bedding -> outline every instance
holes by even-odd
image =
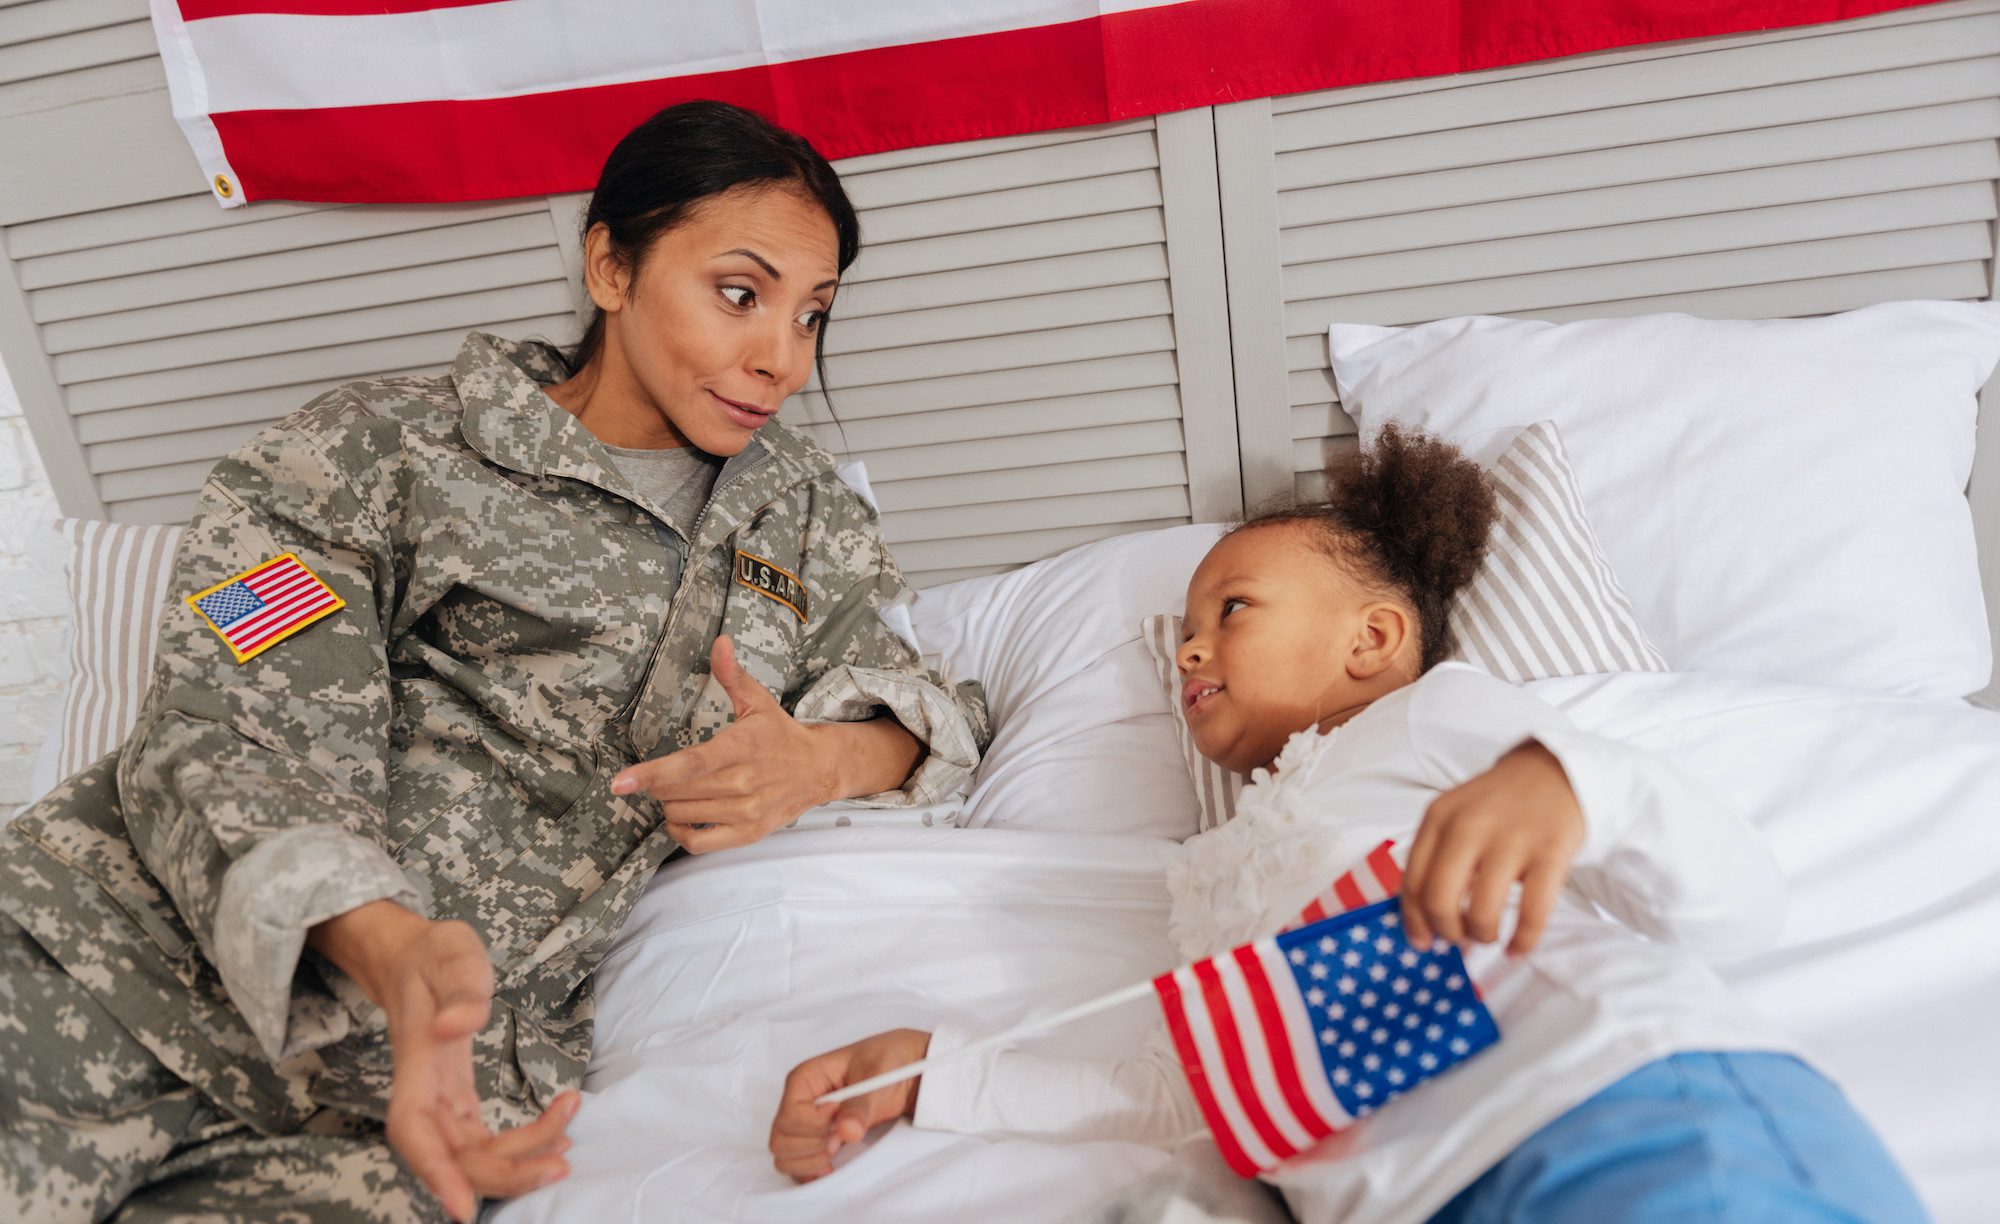
[[[1974,453],[1975,398],[2000,359],[2000,302],[1890,302],[1823,318],[1738,321],[1667,314],[1555,324],[1525,319],[1462,316],[1405,328],[1335,323],[1329,333],[1332,370],[1342,404],[1368,438],[1389,420],[1438,432],[1485,460],[1521,427],[1551,416],[1559,425],[1597,536],[1646,630],[1676,667],[1936,697],[1960,697],[1983,689],[1991,672],[1991,646],[1965,492]]]
[[[782,833],[748,849],[668,865],[599,976],[599,1041],[576,1124],[572,1179],[498,1208],[497,1224],[574,1220],[1020,1219],[1136,1218],[1113,1206],[1120,1185],[1202,1167],[1193,1193],[1226,1193],[1233,1178],[1218,1166],[1122,1144],[1054,1145],[919,1132],[899,1122],[827,1180],[797,1188],[771,1170],[762,1145],[782,1076],[798,1059],[882,1028],[950,1020],[991,1030],[1141,978],[1166,965],[1164,868],[1177,848],[1164,837],[1097,832],[1074,790],[1092,763],[1039,771],[1005,802],[1018,807],[1032,795],[1067,829],[818,830]],[[1587,727],[1665,752],[1736,800],[1768,834],[1793,886],[1791,917],[1780,949],[1727,971],[1755,1006],[1796,1035],[1882,1132],[1943,1224],[1986,1220],[2000,1189],[2000,1049],[1985,1038],[2000,1001],[2000,821],[2000,715],[1963,704],[1702,674],[1616,674],[1540,680],[1529,687]],[[1153,1016],[1138,1006],[1032,1040],[1035,1049],[1086,1056],[1138,1040]],[[1185,787],[1177,751],[1160,749]]]

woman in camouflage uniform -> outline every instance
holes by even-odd
[[[736,108],[702,102],[662,111],[613,150],[586,218],[585,282],[600,313],[575,355],[473,332],[447,375],[351,383],[268,429],[215,467],[181,546],[152,683],[136,728],[122,749],[67,781],[0,836],[0,1216],[23,1220],[217,1218],[359,1220],[470,1217],[478,1196],[511,1196],[558,1177],[591,1039],[591,973],[655,869],[673,853],[746,844],[837,797],[894,807],[942,799],[969,773],[988,734],[978,691],[947,692],[876,613],[907,589],[884,549],[874,511],[835,477],[827,454],[773,418],[811,372],[839,276],[857,254],[857,220],[830,166],[802,140]]]

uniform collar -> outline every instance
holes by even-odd
[[[515,341],[475,330],[466,335],[451,371],[464,411],[460,428],[469,445],[493,462],[524,474],[577,478],[643,506],[597,438],[544,392],[545,388],[569,376],[570,365],[555,347],[538,341]],[[781,490],[832,468],[831,456],[807,438],[776,420],[760,428],[744,451],[724,462],[702,532],[704,543],[722,539]],[[767,479],[751,482],[735,478],[768,462],[774,465]]]

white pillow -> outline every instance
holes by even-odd
[[[1139,637],[1139,622],[1149,613],[1181,609],[1188,578],[1223,530],[1219,525],[1203,524],[1127,535],[1093,543],[1012,572],[934,587],[918,594],[912,620],[924,657],[951,680],[980,679],[994,718],[995,738],[977,772],[962,823],[1079,832],[1138,832],[1181,840],[1197,831],[1198,811],[1151,662]]]
[[[2000,359],[2000,303],[1901,302],[1815,319],[1721,321],[1666,314],[1563,324],[1487,317],[1454,318],[1409,328],[1337,323],[1329,331],[1333,372],[1343,405],[1370,438],[1390,420],[1439,433],[1485,460],[1523,426],[1548,416],[1558,422],[1601,545],[1647,631],[1679,669],[1725,671],[1923,696],[1958,698],[1983,688],[1991,672],[1991,650],[1965,490],[1971,467],[1977,393]]]

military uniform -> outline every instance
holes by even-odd
[[[713,638],[730,633],[744,668],[802,721],[851,721],[889,713],[928,750],[905,787],[864,801],[887,807],[937,801],[961,784],[989,736],[977,687],[947,691],[876,613],[908,589],[883,546],[874,511],[835,477],[826,452],[774,421],[725,464],[688,540],[631,487],[594,436],[541,391],[569,372],[553,348],[471,333],[448,375],[350,384],[327,394],[220,462],[206,484],[174,565],[177,592],[191,596],[289,552],[345,602],[341,609],[242,661],[195,607],[179,600],[166,613],[151,685],[133,733],[121,750],[71,778],[0,834],[0,1016],[44,1014],[43,1031],[1,1033],[0,1209],[12,1194],[41,1214],[92,1216],[131,1196],[131,1211],[170,1189],[286,1201],[320,1173],[363,1191],[322,1190],[333,1219],[369,1219],[410,1197],[434,1211],[381,1142],[391,1063],[384,1017],[342,973],[302,947],[311,925],[378,898],[473,925],[496,966],[494,1019],[475,1041],[475,1073],[490,1125],[520,1124],[581,1079],[591,1042],[591,974],[655,869],[676,849],[653,800],[611,796],[607,782],[620,768],[705,740],[729,722],[733,706],[706,669]]]

